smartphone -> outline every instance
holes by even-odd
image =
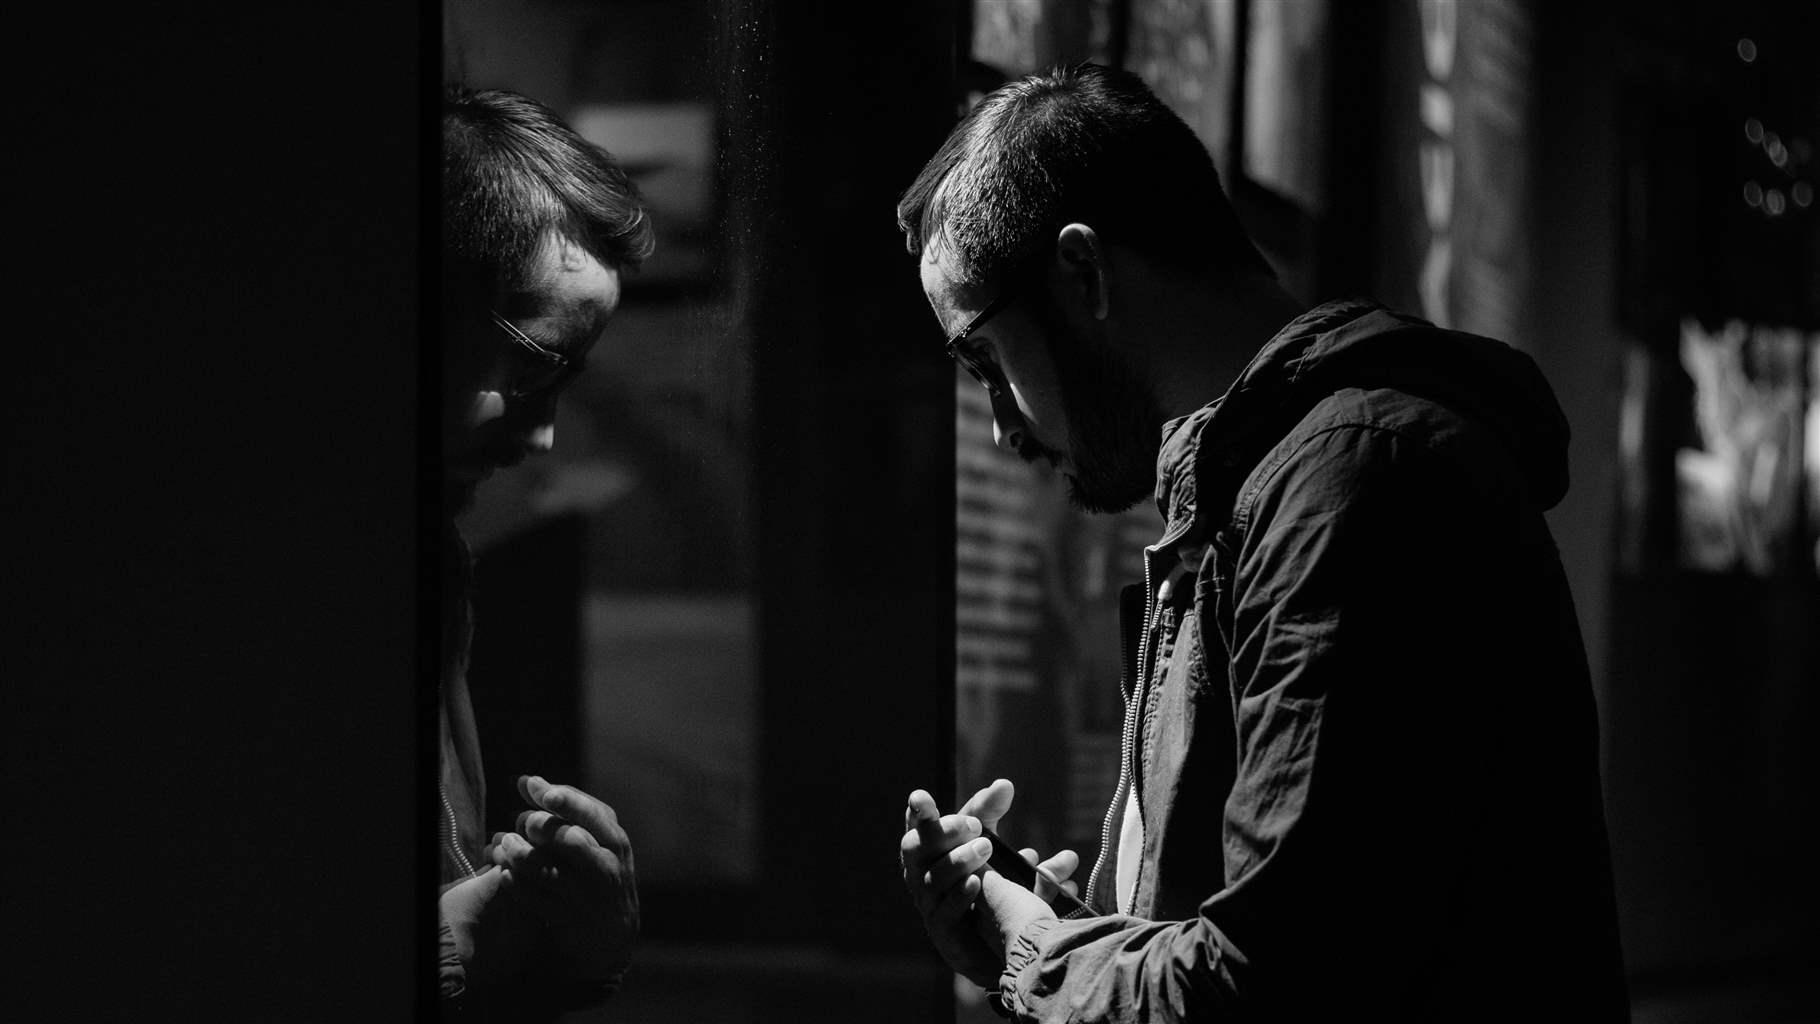
[[[1038,877],[1036,869],[991,830],[982,827],[982,832],[992,845],[993,851],[988,860],[989,866],[1008,879],[1034,892],[1037,888]],[[1092,912],[1082,901],[1060,889],[1048,902],[1052,909],[1061,917],[1091,916]]]

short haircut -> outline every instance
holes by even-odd
[[[543,104],[519,94],[502,90],[475,91],[452,85],[445,90],[442,117],[443,177],[443,261],[447,295],[490,297],[502,289],[524,286],[533,256],[551,228],[605,264],[620,269],[637,266],[653,252],[654,236],[641,196],[626,173],[608,152],[584,139]]]
[[[912,255],[937,242],[954,254],[961,283],[977,286],[1026,269],[1071,221],[1088,224],[1107,242],[1127,245],[1166,265],[1276,276],[1232,213],[1209,152],[1192,130],[1134,74],[1088,62],[1023,77],[988,94],[962,119],[903,196],[896,211]]]

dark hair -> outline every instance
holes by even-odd
[[[978,285],[1016,271],[1044,252],[1065,224],[1086,223],[1110,243],[1122,243],[1170,265],[1275,275],[1237,221],[1223,192],[1211,157],[1195,133],[1134,74],[1088,62],[1022,78],[990,93],[961,120],[901,199],[896,212],[910,252],[919,256],[936,237],[956,256],[961,282]]]
[[[636,186],[608,152],[584,139],[540,102],[503,90],[475,91],[452,85],[445,92],[442,117],[443,173],[443,260],[449,295],[491,295],[501,287],[520,286],[545,232],[553,228],[608,266],[626,268],[638,265],[654,251],[654,235]]]

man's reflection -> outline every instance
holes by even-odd
[[[445,1011],[528,1020],[599,1002],[618,987],[638,930],[639,915],[631,846],[611,807],[585,792],[532,775],[518,778],[518,796],[527,804],[512,832],[497,833],[483,846],[485,786],[466,677],[471,631],[471,559],[455,522],[491,471],[552,450],[556,398],[577,375],[620,301],[620,273],[641,263],[653,250],[653,233],[634,185],[609,154],[584,140],[541,104],[515,93],[451,88],[443,107],[443,408],[442,435],[444,580],[440,742],[440,985]]]

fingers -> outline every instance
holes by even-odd
[[[1074,850],[1062,850],[1038,864],[1039,869],[1046,872],[1058,881],[1068,880],[1079,870],[1080,858]]]
[[[560,909],[561,896],[558,890],[562,869],[546,851],[532,845],[523,837],[515,833],[503,833],[496,845],[496,864],[502,869],[503,881],[535,913],[547,920]]]
[[[526,810],[519,815],[515,827],[517,832],[535,846],[548,846],[561,842],[572,842],[578,846],[598,848],[600,844],[593,834],[573,823],[546,811],[536,810]]]
[[[960,884],[951,887],[944,892],[937,894],[929,901],[928,908],[924,913],[926,926],[933,934],[940,934],[956,927],[975,903],[981,890],[981,879],[976,874],[965,875]]]
[[[933,862],[923,875],[922,886],[924,899],[931,901],[939,899],[986,865],[991,853],[990,841],[981,838],[954,848]]]
[[[490,847],[494,865],[508,872],[519,882],[544,879],[554,874],[554,866],[547,855],[539,855],[538,849],[517,833],[498,833]]]
[[[540,776],[518,776],[517,785],[520,795],[535,808],[582,828],[592,837],[597,845],[611,850],[623,858],[629,855],[630,843],[613,810],[609,805],[572,786],[550,784]],[[553,838],[559,826],[552,826],[538,819],[539,836],[525,834],[535,842],[540,836]],[[533,825],[526,813],[520,815],[521,831]]]
[[[1059,890],[1075,897],[1078,892],[1078,884],[1068,880],[1079,868],[1079,857],[1073,850],[1064,850],[1043,861],[1039,861],[1039,855],[1034,848],[1026,848],[1019,851],[1019,855],[1036,869],[1037,876],[1036,893],[1045,900],[1052,900]]]
[[[937,860],[964,843],[979,838],[982,832],[980,819],[968,815],[955,814],[917,820],[913,827],[903,835],[900,841],[900,861],[905,869],[909,881],[931,868]]]
[[[1028,922],[1035,919],[1056,916],[1048,904],[1030,891],[988,868],[982,875],[980,894],[975,906],[980,910],[977,923],[982,937],[989,947],[1003,949],[1006,937],[1020,933]]]
[[[1072,850],[1060,851],[1046,860],[1039,860],[1039,853],[1033,848],[1025,848],[1018,851],[1019,856],[1036,870],[1036,883],[1034,892],[1046,901],[1053,900],[1060,891],[1078,900],[1079,885],[1070,879],[1080,866],[1080,857]]]
[[[912,792],[907,800],[905,826],[906,831],[916,828],[919,821],[938,819],[940,816],[938,808],[933,798],[927,791],[919,789]]]
[[[580,838],[586,832],[570,825],[564,827],[556,839],[546,845],[534,845],[518,833],[503,833],[495,846],[494,864],[509,873],[516,882],[534,890],[547,890],[560,880],[589,885],[599,882],[603,875],[619,876],[623,869],[614,854]]]
[[[509,849],[523,859],[525,846],[536,852],[535,864],[543,881],[563,875],[581,884],[596,887],[603,885],[614,888],[633,885],[632,852],[628,842],[615,848],[601,845],[588,830],[543,811],[526,811],[519,818],[520,835]]]
[[[956,813],[979,818],[986,828],[996,828],[998,822],[1010,808],[1014,795],[1014,786],[1010,781],[1000,778],[976,792]],[[941,818],[938,807],[933,798],[926,790],[918,789],[911,793],[907,802],[905,824],[907,831]]]
[[[934,915],[951,915],[963,912],[970,903],[970,889],[966,880],[985,863],[990,854],[990,842],[981,837],[981,824],[978,818],[962,814],[939,815],[933,800],[926,791],[918,790],[909,795],[906,812],[907,829],[900,841],[900,856],[904,881],[916,907],[927,919]]]
[[[960,813],[978,817],[987,828],[996,830],[1000,821],[1010,808],[1014,797],[1014,786],[1009,780],[1000,778],[978,791],[961,806]]]
[[[1046,900],[1052,899],[1057,891],[1058,884],[1045,876],[1039,865],[1039,856],[1035,848],[1025,848],[1018,851],[1020,858],[1036,869],[1034,892],[1040,897]]]

